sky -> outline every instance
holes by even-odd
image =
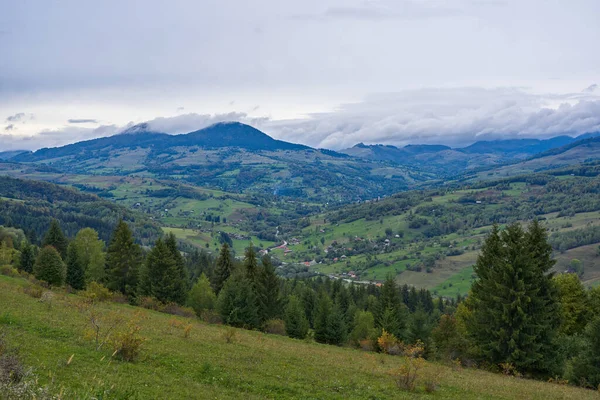
[[[174,134],[196,130],[216,122],[233,120],[251,124],[278,139],[339,150],[360,142],[402,145],[413,143],[441,143],[459,147],[481,139],[573,135],[600,131],[600,54],[598,50],[600,2],[596,0],[242,0],[109,0],[97,1],[65,0],[0,0],[0,151],[58,146],[77,141],[115,134],[137,123],[148,122],[153,130]]]

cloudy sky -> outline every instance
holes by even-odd
[[[544,137],[600,131],[600,54],[598,50],[600,2],[596,0],[268,0],[102,0],[1,0],[0,11],[0,150],[56,146],[79,140],[114,134],[133,124],[148,121],[153,129],[176,134],[195,130],[219,121],[236,120],[254,125],[274,137],[318,147],[345,148],[358,142],[395,144],[420,143],[466,144],[482,138],[517,137]]]

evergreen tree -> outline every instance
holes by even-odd
[[[58,252],[62,259],[66,259],[67,251],[68,241],[61,229],[58,220],[53,219],[50,226],[43,239],[42,243],[42,247],[51,246],[55,248]]]
[[[221,248],[220,253],[216,261],[216,265],[214,273],[213,286],[216,294],[218,295],[222,289],[225,283],[234,272],[234,266],[230,251],[230,248],[227,243],[224,243]]]
[[[210,281],[205,274],[202,274],[198,280],[193,286],[188,295],[188,300],[187,302],[188,306],[192,307],[198,316],[200,317],[205,310],[213,310],[216,303],[216,296],[210,285]]]
[[[106,284],[109,289],[120,292],[128,296],[135,296],[139,281],[140,267],[142,263],[142,254],[140,246],[134,242],[132,233],[128,225],[121,219],[114,231],[107,249],[106,260]]]
[[[376,325],[380,330],[384,330],[403,340],[407,338],[407,333],[409,314],[406,305],[403,304],[400,298],[400,294],[392,276],[388,275],[381,288],[380,296],[377,302],[375,318]]]
[[[266,256],[262,260],[263,267],[260,269],[258,278],[259,282],[258,289],[258,297],[260,312],[261,323],[271,319],[279,318],[281,314],[280,280],[275,273],[275,270],[271,262],[270,257]]]
[[[346,341],[347,337],[348,330],[346,324],[344,320],[344,314],[338,305],[334,305],[332,310],[327,321],[327,334],[326,343],[336,345],[342,345]]]
[[[252,243],[246,248],[245,253],[244,262],[244,266],[246,277],[254,286],[258,283],[259,269],[257,256]]]
[[[184,260],[178,247],[176,239],[174,233],[168,233],[165,239],[165,243],[168,248],[173,256],[176,266],[176,272],[177,278],[175,281],[176,286],[175,289],[175,293],[180,294],[180,298],[173,300],[179,304],[184,304],[185,300],[185,296],[188,289],[188,278]]]
[[[29,244],[25,244],[21,252],[19,263],[19,269],[32,274],[35,261],[35,249],[34,245]]]
[[[288,298],[288,304],[286,305],[284,317],[286,332],[289,337],[300,339],[304,339],[308,333],[309,327],[309,323],[306,317],[302,303],[296,296],[293,295]]]
[[[219,313],[224,323],[232,326],[250,329],[255,329],[259,327],[258,301],[251,284],[242,274],[238,273],[228,279],[219,294],[217,303]]]
[[[147,257],[141,284],[140,290],[142,294],[154,297],[158,300],[164,303],[177,302],[175,303],[182,304],[186,296],[185,287],[181,281],[180,271],[174,258],[172,252],[162,239],[158,239]]]
[[[418,340],[420,340],[425,343],[427,342],[430,336],[431,331],[432,327],[429,320],[429,316],[422,306],[418,306],[414,314],[412,314],[409,332],[409,340],[414,343]]]
[[[72,242],[68,247],[67,253],[66,266],[66,283],[74,289],[81,290],[85,288],[85,275],[83,265],[80,259],[75,245]]]
[[[547,274],[553,263],[550,257],[551,250],[547,245],[545,234],[536,221],[530,227],[529,232],[525,233],[519,224],[510,225],[501,233],[495,225],[483,246],[474,268],[478,278],[473,285],[471,297],[472,317],[469,321],[468,330],[483,359],[493,364],[509,363],[515,366],[519,371],[531,373],[547,373],[555,362],[552,350],[554,336],[557,326],[557,306],[551,276]]]
[[[60,286],[65,283],[66,268],[57,250],[52,246],[46,246],[40,250],[35,263],[33,272],[37,279],[45,281],[51,285],[56,286]]]
[[[320,343],[328,343],[329,334],[328,329],[328,324],[332,310],[332,302],[331,300],[325,291],[320,291],[316,304],[315,314],[314,319],[314,332],[315,340]]]

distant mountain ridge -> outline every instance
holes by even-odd
[[[117,135],[80,142],[61,147],[41,149],[33,153],[20,154],[7,161],[22,163],[34,163],[65,173],[104,175],[140,175],[163,179],[183,180],[192,184],[239,193],[249,190],[287,196],[307,198],[318,201],[357,201],[376,197],[407,189],[412,185],[432,179],[433,175],[400,165],[357,158],[326,149],[316,149],[303,145],[277,140],[255,128],[238,122],[222,122],[187,134],[173,135],[153,131],[147,123],[130,127]]]
[[[504,139],[485,141],[478,141],[468,146],[460,148],[453,148],[443,145],[409,145],[402,147],[381,144],[367,145],[361,142],[351,148],[340,151],[352,156],[379,161],[386,161],[408,166],[417,167],[427,171],[438,173],[446,176],[484,167],[517,162],[550,151],[555,151],[565,146],[572,145],[583,140],[600,136],[600,132],[573,137],[564,135],[546,139]]]

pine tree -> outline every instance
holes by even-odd
[[[295,296],[293,295],[288,298],[288,303],[285,309],[284,317],[286,332],[289,337],[300,339],[304,339],[308,333],[309,328],[309,324],[305,314],[303,306],[300,300]]]
[[[478,278],[472,286],[472,293],[469,298],[472,309],[472,316],[468,324],[468,330],[483,359],[493,364],[509,363],[515,366],[519,371],[531,373],[547,373],[556,362],[552,350],[554,334],[557,328],[557,306],[554,286],[547,272],[553,264],[544,234],[536,221],[526,234],[519,224],[510,225],[501,233],[495,225],[483,246],[474,268]]]
[[[128,296],[135,296],[137,290],[139,279],[140,269],[142,262],[142,254],[140,246],[135,243],[129,226],[122,220],[120,220],[112,235],[106,254],[106,284],[109,289],[120,292]]]
[[[219,294],[217,303],[219,313],[224,323],[232,326],[250,329],[255,329],[259,327],[258,301],[251,284],[242,274],[238,273],[228,279]]]
[[[33,267],[35,263],[35,249],[34,245],[29,244],[25,244],[21,252],[19,263],[19,269],[26,272],[31,273],[33,272]]]
[[[326,343],[336,345],[342,345],[346,341],[347,337],[348,330],[346,324],[344,320],[344,315],[341,309],[335,304],[327,320],[327,327],[326,331],[327,333]]]
[[[280,281],[271,262],[270,257],[266,256],[262,260],[263,267],[259,270],[258,283],[258,299],[260,311],[260,318],[263,323],[269,320],[281,317]]]
[[[76,248],[72,242],[68,247],[67,253],[66,266],[66,283],[74,289],[81,290],[85,288],[85,275],[83,265],[81,261]]]
[[[162,239],[158,239],[153,248],[148,255],[141,284],[140,290],[142,294],[154,297],[158,300],[164,303],[177,302],[182,302],[186,295],[181,280],[180,271],[174,258],[172,252]]]
[[[39,251],[34,267],[34,274],[37,279],[45,281],[51,285],[56,286],[60,286],[64,284],[66,273],[66,268],[57,250],[52,246],[46,246]]]
[[[221,248],[220,253],[216,261],[216,265],[214,273],[213,286],[216,294],[218,295],[222,289],[225,283],[234,272],[234,265],[231,256],[230,249],[227,243],[224,243]]]
[[[409,316],[407,308],[402,302],[400,298],[400,294],[392,276],[388,275],[381,288],[380,296],[377,302],[375,317],[376,326],[381,330],[385,330],[400,339],[407,339],[407,334],[408,322]]]
[[[179,304],[184,304],[188,287],[188,278],[184,260],[178,247],[174,233],[170,233],[166,236],[165,243],[173,256],[176,266],[176,277],[174,281],[174,301]]]
[[[246,277],[253,285],[256,285],[258,281],[259,269],[257,255],[251,242],[250,245],[246,248],[245,253],[244,262],[244,266]]]
[[[315,340],[320,343],[328,343],[329,335],[328,328],[328,324],[330,317],[333,308],[331,300],[325,291],[320,291],[316,305],[314,320],[314,331]]]
[[[57,250],[60,255],[62,259],[66,259],[67,251],[68,241],[65,236],[60,227],[58,220],[53,219],[50,226],[43,239],[42,243],[42,247],[51,246]]]

